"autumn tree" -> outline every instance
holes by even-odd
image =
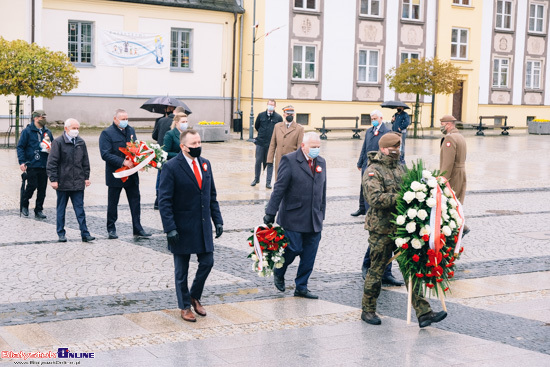
[[[14,95],[16,99],[16,127],[15,138],[17,143],[19,138],[20,96],[42,97],[51,98],[74,89],[78,84],[77,69],[69,60],[65,53],[52,51],[45,47],[41,47],[34,43],[30,44],[23,40],[8,41],[0,36],[0,95]]]
[[[419,104],[420,95],[445,94],[452,94],[460,89],[460,68],[453,65],[452,62],[441,60],[437,58],[429,59],[424,58],[420,59],[411,59],[404,62],[397,67],[392,67],[386,77],[389,83],[389,87],[399,93],[411,93],[416,95],[416,100],[414,112],[414,137],[417,138],[417,128],[420,103]]]

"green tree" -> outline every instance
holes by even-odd
[[[16,95],[16,127],[15,138],[17,143],[19,136],[19,127],[20,113],[19,108],[20,96],[42,97],[51,98],[74,89],[78,84],[77,69],[63,52],[52,51],[47,48],[21,40],[8,41],[0,36],[0,95]]]
[[[417,138],[417,129],[419,109],[420,105],[419,100],[419,95],[446,94],[452,94],[460,89],[460,68],[453,65],[452,62],[441,60],[437,58],[429,59],[424,58],[420,59],[411,59],[396,67],[391,68],[386,77],[389,83],[389,87],[399,93],[411,93],[416,95],[416,100],[414,112],[414,137]]]

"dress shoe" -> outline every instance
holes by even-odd
[[[192,322],[196,322],[196,319],[192,311],[191,312],[191,308],[189,308],[181,310],[181,316],[185,321]]]
[[[148,233],[143,230],[142,230],[139,232],[134,234],[134,237],[137,239],[139,239],[152,236],[152,234],[150,233]]]
[[[365,210],[358,209],[360,210],[355,211],[357,212],[351,213],[351,216],[357,217],[358,216],[367,214]]]
[[[470,232],[470,228],[469,227],[465,225],[462,233],[462,237],[463,237],[469,233]]]
[[[256,179],[252,181],[250,185],[250,186],[254,186],[259,183],[259,180],[256,180]]]
[[[58,242],[67,242],[67,239],[65,235],[60,235],[58,239]]]
[[[271,183],[266,183],[266,188],[268,189],[272,189],[272,187]]]
[[[22,207],[21,210],[21,214],[26,217],[30,216],[29,215],[29,211],[27,207]]]
[[[108,239],[118,239],[118,235],[117,235],[116,231],[111,231],[109,232],[108,233]]]
[[[294,295],[295,297],[299,297],[311,299],[318,299],[319,297],[308,290],[307,289],[303,291],[297,290],[295,290]]]
[[[433,313],[435,312],[431,311],[428,313],[423,315],[418,318],[419,326],[421,328],[423,328],[429,326],[433,323],[436,323],[441,321],[447,317],[447,312],[443,311],[437,312],[439,313]]]
[[[158,204],[155,204],[154,206],[154,210],[159,210]]]
[[[377,316],[375,312],[365,312],[363,311],[361,315],[361,319],[365,322],[372,325],[380,325],[381,323],[381,319]]]
[[[276,287],[279,291],[284,292],[286,288],[285,287],[285,282],[284,277],[280,277],[274,274],[274,283]]]
[[[82,237],[82,242],[90,242],[96,239],[94,238],[96,237],[94,237],[90,235]]]
[[[205,308],[201,305],[200,301],[193,298],[191,298],[191,304],[194,310],[198,315],[202,316],[206,316],[207,314]]]
[[[39,212],[35,212],[35,218],[41,219],[45,219],[46,218],[46,214],[45,216],[42,211],[37,211]]]
[[[389,276],[384,276],[382,279],[382,284],[386,285],[399,286],[403,286],[404,284],[404,283],[399,281],[391,275],[387,275]]]
[[[369,268],[365,266],[362,266],[362,276],[363,280],[365,280],[367,275],[368,270]]]

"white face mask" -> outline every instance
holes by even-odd
[[[185,123],[179,123],[179,130],[183,132],[183,131],[188,129],[188,124],[187,122]]]
[[[79,130],[75,130],[73,129],[68,131],[68,135],[73,138],[76,138],[79,134]]]

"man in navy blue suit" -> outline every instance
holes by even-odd
[[[167,233],[168,249],[173,253],[175,272],[175,283],[178,305],[181,310],[181,317],[186,321],[195,322],[196,318],[191,310],[191,305],[196,313],[202,316],[206,316],[206,311],[200,301],[206,280],[213,266],[214,260],[213,255],[212,220],[215,224],[216,238],[220,237],[223,232],[223,222],[219,206],[210,162],[206,159],[201,157],[201,140],[197,131],[189,129],[182,132],[180,136],[181,153],[169,161],[162,167],[159,188],[159,209],[165,233]],[[191,254],[197,255],[199,265],[191,289],[188,288],[188,271]]]
[[[284,255],[285,262],[282,268],[274,270],[274,282],[277,289],[282,292],[286,291],[284,277],[287,269],[297,256],[300,256],[300,262],[295,280],[296,288],[293,296],[315,299],[319,297],[308,290],[307,283],[313,269],[320,239],[326,206],[326,161],[319,154],[321,144],[319,135],[314,132],[304,134],[301,148],[282,157],[277,174],[277,181],[265,212],[264,223],[269,225],[273,223],[278,212],[277,222],[285,231],[289,244],[285,250]]]
[[[132,127],[128,125],[128,115],[126,111],[122,109],[118,109],[115,113],[113,124],[101,132],[99,140],[99,147],[102,159],[105,161],[105,178],[108,189],[107,230],[109,239],[117,239],[118,237],[115,224],[118,218],[118,212],[117,210],[121,192],[124,187],[130,208],[132,220],[133,234],[137,239],[151,236],[151,234],[144,231],[140,221],[140,202],[139,179],[138,173],[132,174],[125,183],[119,178],[114,177],[113,174],[116,170],[124,166],[132,169],[135,165],[118,149],[122,147],[126,147],[127,143],[137,139],[135,131]]]

